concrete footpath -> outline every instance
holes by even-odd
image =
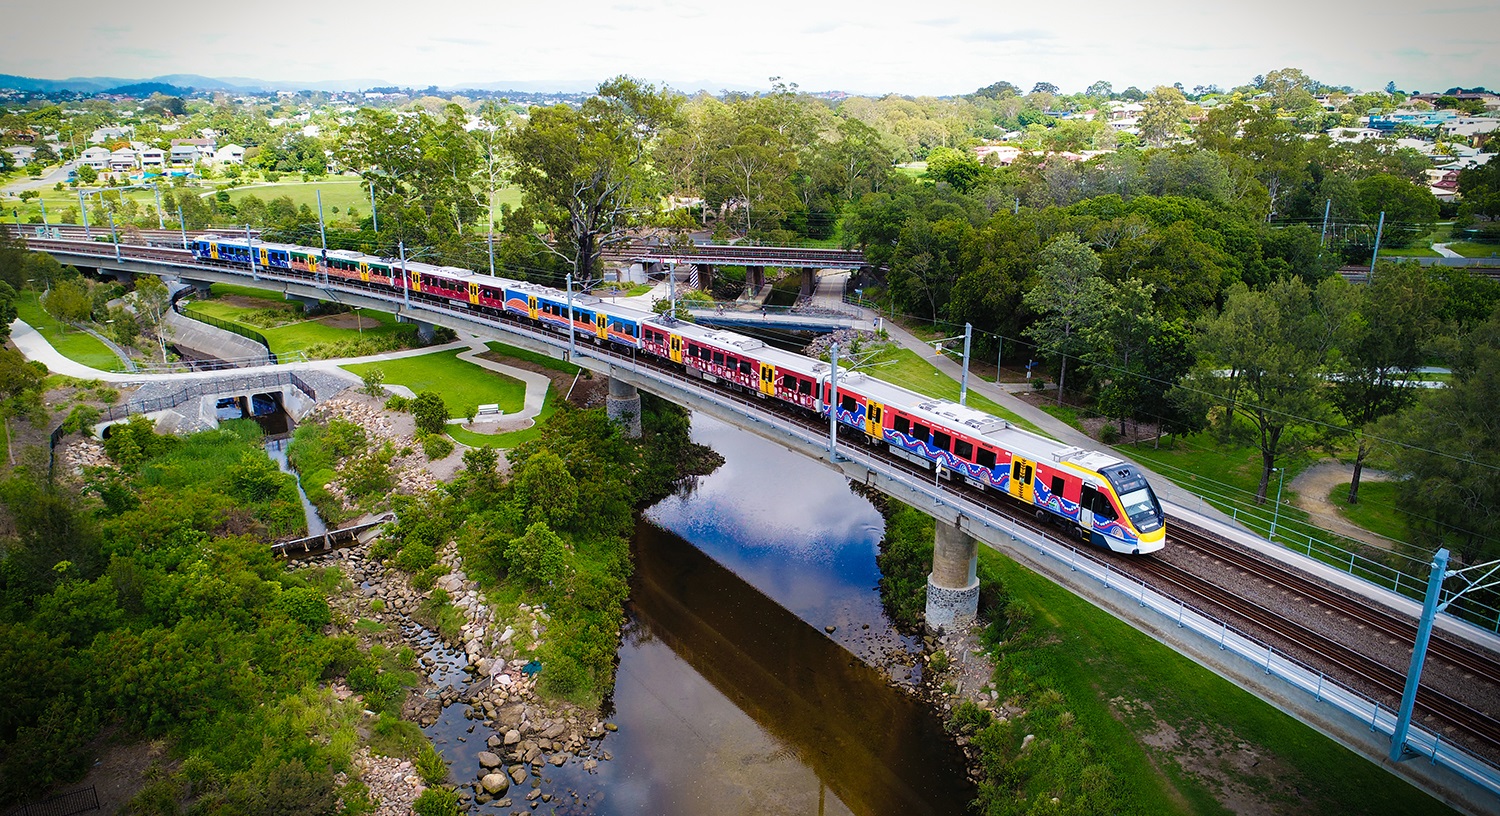
[[[40,332],[18,318],[11,326],[11,340],[28,360],[42,362],[51,372],[85,380],[96,380],[124,385],[180,381],[225,379],[265,373],[317,371],[340,375],[354,383],[358,378],[341,367],[346,365],[387,361],[460,350],[459,358],[488,370],[521,380],[527,386],[523,411],[506,415],[509,419],[534,417],[540,413],[551,380],[544,375],[477,357],[489,350],[482,339],[472,337],[441,345],[395,351],[352,358],[308,361],[281,365],[260,365],[226,370],[166,373],[109,372],[91,368],[66,357],[56,350]]]

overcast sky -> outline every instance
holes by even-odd
[[[1119,89],[1167,84],[1234,86],[1275,68],[1299,67],[1323,82],[1373,90],[1393,79],[1402,89],[1441,90],[1454,85],[1500,87],[1500,4],[1490,0],[1265,0],[1225,3],[1208,0],[1073,0],[1069,2],[923,2],[919,0],[742,0],[728,3],[676,0],[441,0],[401,3],[342,0],[123,4],[89,0],[50,2],[9,7],[0,36],[0,72],[46,78],[101,76],[138,78],[177,73],[310,81],[361,78],[408,85],[557,81],[590,86],[620,72],[689,90],[768,86],[767,77],[779,76],[810,91],[839,89],[857,93],[958,94],[1004,79],[1024,87],[1046,80],[1071,93],[1103,78]]]

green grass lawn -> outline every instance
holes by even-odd
[[[531,351],[496,341],[489,341],[485,344],[489,350],[497,354],[517,360],[533,363],[542,367],[571,375],[577,374],[581,369],[576,365],[541,353]]]
[[[312,182],[284,181],[272,184],[255,183],[228,190],[231,201],[236,202],[247,195],[253,195],[265,201],[285,196],[298,206],[305,204],[315,212],[317,208],[317,194],[321,190],[325,221],[336,220],[333,208],[338,207],[340,218],[352,207],[363,217],[368,217],[371,208],[368,187],[363,180],[353,177],[335,177]],[[497,191],[494,204],[498,219],[500,207],[506,203],[517,208],[522,200],[519,188],[508,187]]]
[[[66,328],[41,307],[37,292],[26,290],[17,294],[16,305],[19,318],[39,331],[58,352],[69,359],[95,369],[106,371],[125,371],[125,366],[117,355],[101,342],[85,332],[71,328]]]
[[[1426,247],[1406,247],[1404,248],[1382,248],[1380,253],[1382,257],[1398,257],[1427,258],[1442,257],[1441,253]]]
[[[519,412],[524,407],[525,385],[522,381],[458,359],[459,350],[382,361],[341,366],[360,377],[373,368],[383,370],[386,384],[406,386],[414,392],[433,391],[441,394],[448,409],[450,418],[465,417],[467,408],[483,404],[496,403],[506,414]]]
[[[283,299],[279,292],[243,286],[213,284],[213,296],[236,295],[257,300],[254,305],[244,306],[232,304],[220,299],[194,300],[188,308],[221,319],[237,323],[258,331],[266,337],[272,351],[278,355],[296,351],[304,351],[316,345],[345,342],[361,338],[371,339],[393,337],[399,346],[412,346],[417,330],[416,325],[397,322],[395,316],[374,310],[360,310],[359,315],[366,324],[363,329],[337,327],[329,324],[330,318],[306,318],[301,316],[295,305]],[[267,328],[251,321],[247,316],[263,309],[285,310],[289,323]],[[368,326],[371,319],[379,325]]]
[[[1352,523],[1383,536],[1399,541],[1405,541],[1409,536],[1405,517],[1396,510],[1397,484],[1390,482],[1378,482],[1362,480],[1359,492],[1359,503],[1354,505],[1347,504],[1349,484],[1345,483],[1334,488],[1329,495],[1330,502],[1340,508],[1339,513]]]
[[[1467,258],[1475,258],[1500,256],[1500,244],[1473,242],[1475,241],[1457,241],[1449,244],[1449,248]]]
[[[448,435],[456,441],[470,447],[489,447],[508,450],[540,436],[542,427],[546,421],[556,410],[556,396],[550,387],[544,398],[544,405],[538,416],[534,418],[534,424],[530,427],[514,431],[492,434],[469,431],[458,425],[449,425],[447,429]]]
[[[1077,729],[1090,744],[1090,756],[1103,766],[1118,814],[1229,813],[1219,801],[1225,789],[1244,791],[1264,812],[1338,814],[1436,814],[1453,812],[1407,783],[1062,588],[993,551],[980,548],[981,570],[998,576],[1011,598],[1032,609],[1026,648],[1005,648],[1000,673],[1010,673],[1009,686],[1034,684],[1032,700],[1044,702],[1053,689],[1062,697],[1060,704],[1038,708],[1066,711],[1070,722],[1059,731],[1055,723],[1031,722],[1021,713],[1016,738],[1037,726],[1036,750],[1049,751],[1053,743],[1067,744],[1066,732]],[[1068,777],[1095,775],[1102,769],[1090,767],[1059,770]],[[1025,812],[1047,811],[1044,798],[1042,804]]]

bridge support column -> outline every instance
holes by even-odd
[[[642,436],[641,399],[638,390],[634,385],[612,376],[609,381],[609,391],[606,403],[607,415],[611,421],[621,426],[626,438],[637,439]]]
[[[434,324],[411,318],[407,315],[396,315],[397,322],[415,324],[418,328],[418,336],[424,342],[430,342],[434,339],[436,326]]]
[[[932,571],[928,578],[925,614],[928,629],[944,629],[965,627],[976,619],[980,583],[977,578],[977,541],[962,530],[937,519]]]
[[[207,299],[211,294],[211,282],[186,279],[180,279],[180,283],[193,289],[193,297],[196,299]]]
[[[699,288],[705,292],[711,290],[714,272],[714,266],[711,264],[697,263],[695,265],[698,271]]]
[[[320,302],[318,298],[290,293],[286,293],[284,297],[287,300],[301,304],[304,312],[310,312],[316,308]]]
[[[817,283],[817,269],[813,267],[802,267],[802,280],[800,290],[801,295],[805,297],[812,295],[816,289]]]
[[[764,285],[765,279],[765,266],[747,266],[747,284],[748,294],[752,296],[758,293]]]

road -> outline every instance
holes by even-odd
[[[75,166],[76,162],[69,162],[58,167],[54,167],[50,171],[44,172],[42,176],[34,178],[28,176],[14,181],[4,187],[3,192],[13,194],[29,190],[38,190],[52,187],[59,182],[66,183],[69,171]]]

